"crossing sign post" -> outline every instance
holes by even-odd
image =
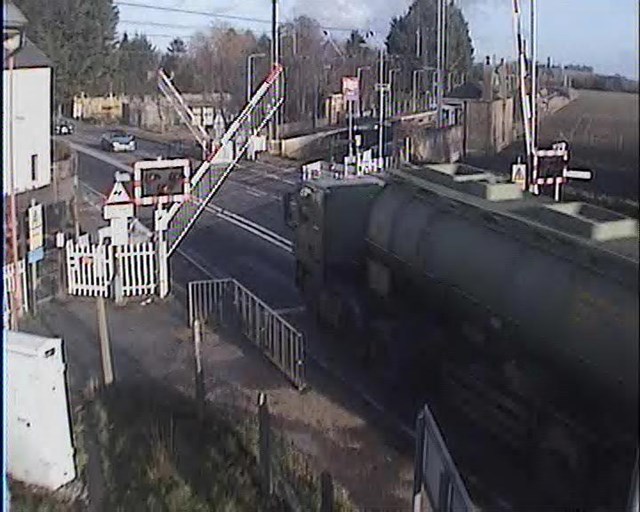
[[[128,219],[134,216],[134,204],[130,195],[121,181],[116,181],[103,207],[103,218],[110,221],[110,228],[108,231],[112,245],[125,245],[129,243],[128,223]]]

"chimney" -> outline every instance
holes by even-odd
[[[483,71],[482,100],[490,101],[493,97],[493,67],[491,64],[491,60],[489,56],[486,56]]]

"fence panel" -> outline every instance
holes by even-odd
[[[237,328],[244,336],[261,349],[270,361],[300,390],[306,388],[305,371],[305,342],[302,334],[253,293],[233,279],[221,279],[223,280],[197,281],[189,283],[189,323],[193,326],[193,321],[198,318],[205,322],[212,315],[225,326]]]
[[[108,245],[82,244],[77,244],[70,240],[66,244],[67,273],[69,294],[90,297],[109,297],[110,287],[114,272],[113,247]]]
[[[211,316],[218,321],[223,321],[223,301],[225,294],[225,289],[232,283],[232,279],[215,280],[193,281],[188,284],[188,305],[189,325],[193,326],[195,319],[199,319],[205,323]]]
[[[122,293],[124,297],[150,295],[155,293],[157,284],[157,273],[156,252],[154,243],[150,242],[145,243],[124,245],[114,247],[115,262],[121,278]]]
[[[17,270],[18,268],[17,276],[14,270],[15,266],[13,262],[3,267],[3,316],[4,326],[10,326],[10,306],[11,294],[15,289],[16,279],[20,279],[22,284],[22,301],[20,315],[29,311],[27,280],[27,275],[26,271],[27,267],[25,259],[18,261]]]

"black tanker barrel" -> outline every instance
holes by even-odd
[[[389,265],[402,265],[404,272],[416,273],[416,282],[427,276],[426,283],[438,283],[454,290],[461,296],[484,307],[502,321],[517,326],[517,333],[512,342],[525,344],[528,352],[553,363],[585,384],[594,384],[609,395],[635,408],[638,395],[638,293],[637,222],[600,209],[576,203],[565,205],[544,204],[503,213],[496,209],[485,211],[478,199],[462,204],[459,193],[448,196],[410,187],[405,184],[392,183],[386,186],[373,205],[368,225],[368,242],[378,253],[387,254]],[[609,214],[610,231],[593,229],[588,233],[579,231],[588,227],[587,219]],[[555,215],[563,222],[550,222]]]

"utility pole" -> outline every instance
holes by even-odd
[[[271,52],[272,70],[279,62],[280,58],[279,53],[279,41],[278,18],[278,0],[272,0],[272,31]],[[279,140],[279,132],[278,127],[280,123],[280,114],[278,109],[273,116],[273,120],[271,124],[271,140]],[[275,101],[277,102],[280,98],[281,91],[280,88],[281,81],[279,76],[276,80],[274,89]]]
[[[536,0],[531,0],[530,10],[530,27],[531,49],[531,71],[531,130],[531,146],[532,152],[531,156],[532,178],[533,192],[537,194],[539,190],[537,183],[538,171],[537,138],[537,31]]]
[[[442,127],[442,111],[444,95],[444,90],[446,67],[446,43],[447,39],[446,34],[447,0],[438,0],[437,9],[437,66],[437,82],[436,97],[437,127]]]
[[[379,56],[379,112],[378,137],[380,170],[384,168],[384,159],[383,155],[384,143],[383,136],[384,112],[385,108],[384,101],[384,89],[385,85],[384,80],[384,47],[381,45]]]
[[[10,312],[11,328],[17,330],[19,317],[22,310],[23,295],[22,284],[19,274],[18,222],[17,217],[16,189],[15,168],[14,133],[14,107],[13,103],[14,95],[14,73],[15,59],[13,55],[8,58],[9,70],[9,103],[8,107],[9,115],[9,163],[10,167],[9,172],[10,177],[9,184],[10,188],[9,205],[9,228],[11,231],[10,239],[11,245],[11,258],[13,266],[12,278],[13,280],[13,290],[11,296]]]
[[[363,88],[361,83],[362,77],[362,70],[369,70],[372,68],[369,66],[361,66],[363,67],[358,67],[356,71],[356,75],[358,83],[359,91],[358,112],[358,116],[361,117],[363,110],[363,102],[362,98],[363,94]]]

